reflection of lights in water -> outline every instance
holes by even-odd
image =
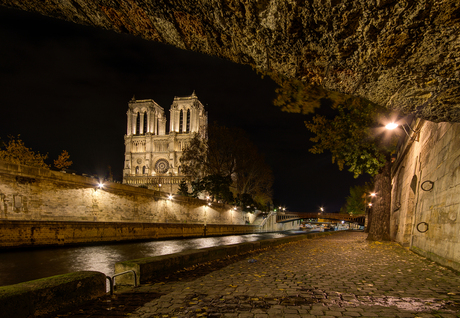
[[[161,243],[159,244],[154,244],[156,245],[154,249],[153,250],[155,254],[151,256],[160,255],[164,255],[176,253],[183,251],[183,249],[179,243],[178,245],[178,241],[165,241],[163,242],[154,242],[157,243]]]
[[[160,255],[165,255],[193,249],[202,249],[216,246],[229,245],[287,236],[289,233],[263,233],[259,234],[236,235],[226,236],[189,239],[128,243],[120,243],[97,246],[65,247],[18,251],[11,252],[7,251],[0,253],[0,286],[12,284],[50,276],[78,271],[92,270],[101,272],[109,276],[114,275],[114,264],[117,262]]]
[[[113,275],[114,271],[114,264],[120,260],[121,256],[117,250],[110,247],[114,246],[103,246],[89,247],[88,249],[82,250],[76,255],[74,255],[74,259],[70,266],[71,271],[92,270],[102,272],[109,276]]]

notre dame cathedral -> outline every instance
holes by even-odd
[[[125,137],[125,157],[123,175],[123,183],[135,186],[141,186],[172,193],[176,193],[180,182],[183,178],[180,167],[180,159],[182,151],[192,137],[194,133],[198,133],[202,138],[206,138],[208,124],[207,113],[194,92],[191,96],[183,97],[174,97],[170,110],[170,118],[169,133],[166,129],[167,122],[163,108],[151,99],[139,100],[132,99],[128,104],[127,119],[127,133]]]

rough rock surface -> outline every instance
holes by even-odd
[[[29,0],[0,0],[1,5],[17,8],[78,23],[140,36],[146,39],[170,44],[180,48],[197,51],[225,58],[238,63],[248,64],[262,71],[269,70],[321,85],[326,89],[361,96],[389,108],[400,110],[404,113],[415,113],[418,117],[437,122],[445,121],[460,122],[460,0],[257,0],[97,0],[93,1],[77,0],[66,1],[54,0],[39,1]]]

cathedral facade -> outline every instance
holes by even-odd
[[[185,177],[181,172],[179,159],[184,148],[193,137],[193,133],[197,133],[203,138],[207,138],[207,128],[208,124],[207,113],[194,92],[191,96],[183,97],[175,97],[170,108],[170,118],[169,131],[166,130],[167,121],[163,107],[151,99],[141,100],[132,99],[128,104],[127,119],[127,133],[124,138],[125,144],[125,156],[123,174],[123,183],[135,186],[141,186],[176,194],[179,183]]]

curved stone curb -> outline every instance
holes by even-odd
[[[224,246],[190,250],[172,254],[124,261],[115,263],[115,274],[131,270],[135,271],[138,285],[144,284],[161,275],[169,272],[178,270],[198,264],[223,258],[230,256],[257,250],[301,240],[309,239],[326,235],[331,235],[337,232],[319,232],[273,239],[264,240]],[[116,285],[133,285],[134,281],[133,274],[127,273],[116,278]]]
[[[36,316],[42,315],[69,307],[74,307],[89,300],[102,296],[106,294],[106,275],[102,273],[94,271],[82,271],[67,274],[54,276],[12,285],[0,287],[0,316],[3,318],[18,318]]]

